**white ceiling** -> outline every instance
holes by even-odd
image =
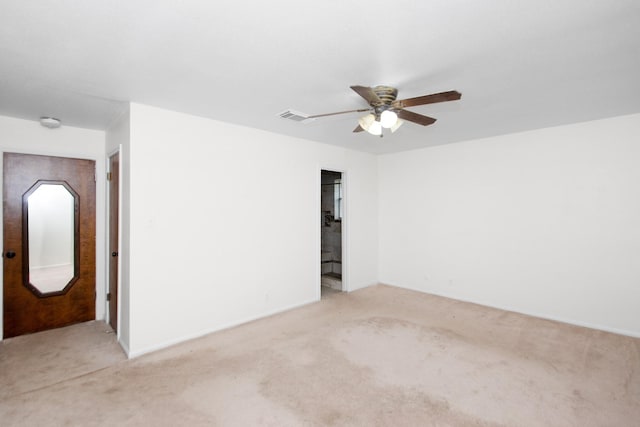
[[[37,120],[41,116],[54,116],[71,126],[105,130],[127,100],[378,154],[613,116],[640,112],[640,2],[636,0],[434,1],[389,0],[304,2],[291,0],[251,1],[229,0],[156,0],[100,1],[72,0],[46,1],[0,0],[0,115]],[[374,86],[382,83],[399,88],[399,99],[456,89],[464,95],[460,101],[416,107],[411,110],[439,119],[433,126],[423,127],[408,122],[394,134],[381,139],[363,132],[354,135],[358,114],[334,116],[303,124],[279,118],[276,114],[290,108],[310,115],[366,107],[365,101],[348,88],[352,85]]]

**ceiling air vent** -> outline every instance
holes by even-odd
[[[302,123],[306,123],[316,120],[313,118],[311,118],[307,115],[303,113],[288,109],[278,114],[278,116],[284,119],[292,120],[298,122]]]

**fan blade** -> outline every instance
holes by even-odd
[[[436,122],[436,119],[406,110],[398,110],[397,113],[398,117],[404,120],[419,124],[423,126],[431,125]]]
[[[371,111],[369,110],[371,109],[368,108],[364,109],[360,109],[344,111],[331,113],[321,114],[308,116],[308,118],[314,118],[330,116],[349,113],[358,112]]]
[[[371,105],[377,105],[382,104],[382,102],[375,92],[374,92],[372,88],[368,87],[360,86],[351,86],[349,87],[362,97]]]
[[[359,124],[353,131],[354,133],[359,132],[365,131],[364,130]]]
[[[397,100],[392,102],[392,106],[395,108],[402,108],[449,101],[459,100],[461,97],[460,93],[456,91],[449,91],[445,92],[428,95],[412,98],[401,100]]]

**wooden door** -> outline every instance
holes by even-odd
[[[5,153],[3,159],[4,231],[3,270],[4,276],[3,302],[4,338],[11,337],[95,319],[95,233],[95,161],[9,153]],[[69,214],[58,215],[58,204],[42,196],[45,189],[64,193]],[[71,229],[67,232],[58,233],[49,225],[35,225],[60,217],[68,218]],[[69,265],[44,261],[48,256],[53,259],[67,250],[71,253]],[[56,278],[56,274],[41,275],[62,268],[66,272]],[[57,245],[63,250],[44,250]],[[34,265],[36,257],[41,261]],[[33,210],[37,204],[40,210]]]
[[[109,246],[110,253],[109,274],[109,291],[108,295],[109,305],[109,322],[113,330],[117,332],[118,320],[118,267],[119,227],[119,152],[110,157],[109,162]]]

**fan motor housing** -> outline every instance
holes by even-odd
[[[398,93],[397,89],[389,86],[385,86],[379,85],[381,86],[376,86],[372,89],[374,92],[382,102],[383,105],[390,105],[396,98]],[[375,107],[376,105],[372,105]]]

